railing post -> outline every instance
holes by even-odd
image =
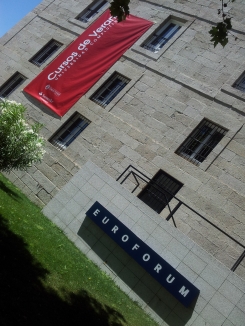
[[[173,216],[182,204],[192,212],[211,225],[219,231],[244,249],[245,245],[244,245],[228,234],[215,224],[206,218],[191,207],[177,198],[170,192],[166,189],[164,189],[164,193],[160,188],[160,193],[161,191],[163,196],[167,197],[166,196],[165,192],[169,193],[171,196],[171,198],[175,198],[178,202],[178,203],[175,208],[171,211],[169,205],[168,200],[166,200],[170,213],[165,220],[169,221],[172,217],[174,225],[176,227],[175,221]],[[129,177],[131,173],[132,173],[137,184],[136,185],[132,192],[136,190],[139,185],[139,181],[137,180],[138,178],[142,181],[149,184],[151,180],[150,178],[140,171],[131,165],[129,165],[124,171],[117,179],[118,182],[126,172],[131,168],[133,169],[131,170],[121,182],[121,184]],[[243,260],[245,257],[245,250],[243,251],[243,252],[232,267],[230,270],[234,272]],[[152,186],[155,188],[159,190],[159,189],[158,185],[153,183]],[[137,171],[136,173],[134,172]]]
[[[116,180],[116,181],[120,181],[119,180],[122,176],[125,172],[126,174],[126,172],[131,166],[130,164],[121,174]]]
[[[232,271],[234,272],[239,265],[245,257],[245,249],[243,252],[232,267],[231,270]]]
[[[166,219],[167,221],[171,219],[169,218],[172,218],[174,213],[177,211],[182,204],[182,202],[179,202],[167,217]]]

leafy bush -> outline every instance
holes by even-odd
[[[44,139],[38,134],[42,126],[42,125],[36,122],[33,126],[29,126],[24,119],[24,113],[26,109],[23,105],[14,101],[6,100],[0,100],[0,171],[6,171],[8,172],[13,169],[24,170],[33,164],[41,161],[45,152],[43,148],[44,144]]]

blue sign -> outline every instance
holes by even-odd
[[[192,301],[199,295],[200,291],[152,249],[140,239],[121,222],[98,202],[95,202],[92,206],[85,214],[91,219],[109,236],[122,248],[136,261],[155,279],[185,306],[189,306]]]

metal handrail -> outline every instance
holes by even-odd
[[[181,205],[185,206],[187,208],[211,225],[237,244],[241,246],[241,247],[245,249],[245,246],[233,237],[209,220],[202,215],[194,209],[179,199],[168,190],[166,189],[163,191],[163,188],[157,184],[151,183],[151,187],[152,186],[162,193],[165,198],[168,208],[170,212],[166,219],[168,221],[172,218],[175,227],[177,227],[173,216],[176,211],[178,210]],[[149,183],[152,179],[146,175],[132,165],[129,165],[121,174],[115,181],[119,181],[122,177],[124,177],[120,184],[123,184],[128,178],[131,174],[132,174],[136,182],[136,186],[132,191],[132,193],[138,188],[140,184],[137,179],[137,177],[144,182]],[[178,202],[178,203],[172,211],[171,209],[167,200],[166,201],[166,196],[164,192],[166,192],[170,194],[172,198],[175,198]],[[235,271],[245,257],[245,250],[244,250],[237,260],[231,268],[232,271]],[[126,176],[123,176],[127,173],[125,172],[128,172]],[[133,168],[133,171],[129,170]],[[134,170],[138,172],[134,172],[134,171]]]
[[[145,182],[150,182],[151,179],[135,168],[131,165],[129,165],[126,169],[116,180],[117,181],[121,178],[123,174],[127,172],[127,171],[130,167],[135,169],[135,170],[143,175],[147,180],[144,180],[139,174],[134,172],[135,171],[130,171],[124,178],[120,183],[121,184],[132,174],[136,182],[137,183],[135,187],[131,192],[132,194],[137,189],[140,184],[136,178],[136,175],[140,179]],[[151,186],[161,192],[164,197],[166,204],[168,207],[170,213],[167,218],[168,221],[171,217],[172,218],[174,225],[177,228],[174,218],[173,214],[175,213],[172,211],[166,196],[162,191],[160,186],[160,189],[159,189],[157,184],[152,184]]]

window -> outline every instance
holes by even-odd
[[[234,87],[244,92],[245,92],[245,74],[243,74],[234,85]]]
[[[108,2],[105,0],[100,0],[92,2],[92,4],[85,9],[76,19],[85,23],[89,22],[92,18],[96,15],[104,8],[108,5]]]
[[[104,107],[110,103],[118,94],[129,82],[130,80],[117,73],[114,73],[99,89],[99,90],[94,93],[91,97],[90,99],[99,105],[103,107]]]
[[[227,130],[205,119],[204,119],[190,135],[182,145],[177,149],[176,153],[196,165],[198,165],[205,160],[210,153],[220,141],[224,136],[227,132]]]
[[[150,36],[148,40],[144,43],[143,43],[142,47],[151,51],[152,52],[157,53],[177,32],[181,27],[179,24],[175,23],[171,20],[164,24],[163,26],[156,30],[154,34]]]
[[[40,66],[50,58],[62,45],[62,44],[54,40],[52,40],[46,44],[34,57],[30,59],[30,62],[40,67]]]
[[[26,79],[23,75],[18,72],[16,72],[12,77],[7,80],[0,88],[0,98],[5,98],[9,96],[13,91],[23,83]]]
[[[79,135],[90,123],[90,121],[83,117],[83,116],[76,112],[65,124],[61,127],[49,141],[53,145],[60,150],[63,150],[67,148]]]
[[[168,174],[161,170],[150,180],[150,181],[147,185],[141,192],[138,196],[142,201],[159,214],[171,200],[180,189],[184,185]]]

